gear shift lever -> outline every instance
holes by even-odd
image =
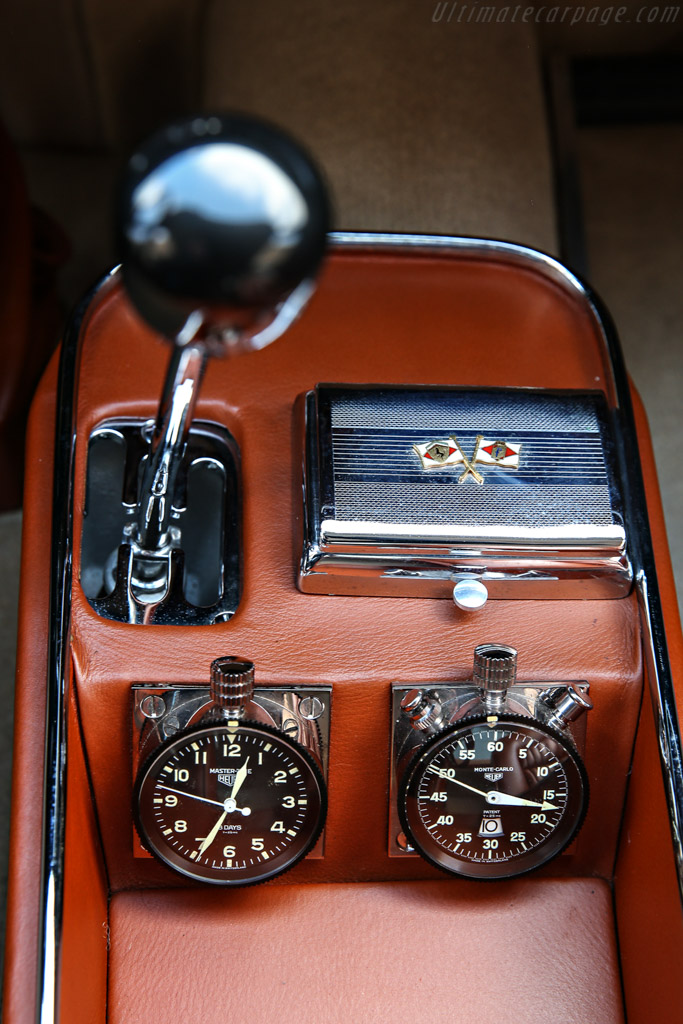
[[[170,597],[169,551],[183,547],[183,539],[171,522],[174,496],[186,454],[188,433],[208,356],[232,355],[264,347],[281,335],[300,312],[313,290],[313,279],[324,254],[329,218],[327,195],[318,171],[300,146],[271,126],[239,116],[208,116],[175,123],[153,136],[129,159],[118,202],[117,231],[123,280],[129,298],[143,319],[173,345],[160,405],[139,478],[135,523],[126,522],[127,596],[92,600],[101,613],[134,621],[160,621],[157,606]],[[116,586],[120,590],[122,571],[120,554]],[[143,605],[142,614],[130,602]]]
[[[278,337],[304,305],[312,290],[312,280],[324,253],[329,217],[326,194],[319,175],[299,146],[271,127],[246,118],[210,116],[173,124],[152,137],[129,161],[119,202],[119,244],[124,284],[141,317],[176,346],[169,367],[140,490],[137,541],[142,549],[153,551],[165,546],[174,484],[208,354],[230,354],[262,347]]]

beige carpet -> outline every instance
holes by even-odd
[[[208,106],[236,108],[271,118],[307,142],[327,172],[336,202],[338,226],[343,229],[386,230],[488,236],[518,241],[547,250],[555,247],[552,178],[540,65],[533,26],[521,22],[495,24],[432,22],[434,6],[429,0],[392,0],[392,4],[349,0],[322,8],[318,0],[260,0],[258,19],[247,5],[211,3],[205,36],[203,99]]]
[[[683,608],[683,474],[681,436],[683,417],[683,206],[681,199],[681,168],[683,164],[683,126],[666,126],[584,129],[579,133],[580,159],[591,280],[612,313],[624,347],[626,363],[643,398],[651,425],[680,605]]]

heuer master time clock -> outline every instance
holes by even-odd
[[[238,717],[253,681],[253,665],[240,659],[222,658],[212,664],[212,694],[224,713],[221,720],[199,725],[174,736],[156,749],[140,770],[134,789],[134,820],[143,845],[169,867],[190,878],[223,886],[248,885],[267,880],[291,868],[312,849],[324,825],[327,801],[323,776],[313,757],[302,745],[274,728]],[[238,701],[234,695],[240,687],[245,689]]]

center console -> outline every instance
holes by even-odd
[[[663,1004],[670,997],[676,959],[678,868],[668,823],[681,792],[662,783],[657,759],[676,749],[677,721],[663,625],[628,386],[597,300],[567,269],[543,254],[505,242],[421,236],[334,235],[320,270],[329,212],[317,173],[296,145],[261,125],[211,117],[172,127],[133,156],[120,203],[122,263],[85,303],[37,397],[31,425],[22,613],[24,633],[46,640],[20,649],[20,698],[14,850],[24,852],[12,921],[40,903],[39,1004],[54,1021],[223,1021],[228,1005],[243,1020],[350,1020],[607,1021],[645,1020],[642,987],[657,980]],[[44,850],[29,841],[43,788],[42,773],[23,741],[42,726],[24,708],[48,677]],[[45,529],[52,468],[43,458],[59,388],[53,538]],[[655,929],[634,883],[645,865],[662,927]],[[32,1019],[9,986],[10,1020]],[[450,986],[423,986],[435,967]],[[638,407],[646,473],[651,460]]]

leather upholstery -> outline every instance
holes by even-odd
[[[326,857],[298,865],[293,877],[305,881],[435,877],[436,871],[420,861],[387,861],[388,711],[390,682],[469,678],[474,646],[486,640],[514,643],[519,649],[519,679],[587,679],[595,690],[587,752],[594,784],[593,806],[570,869],[610,876],[641,689],[637,613],[633,600],[585,602],[490,602],[482,613],[469,617],[445,601],[301,595],[294,587],[296,556],[282,523],[298,518],[297,466],[290,455],[293,399],[319,380],[476,384],[593,388],[603,379],[601,362],[586,337],[586,314],[538,275],[464,258],[332,257],[310,310],[283,340],[260,353],[210,365],[197,415],[227,423],[242,448],[245,584],[241,606],[230,624],[208,628],[135,627],[99,620],[76,587],[73,599],[74,657],[84,733],[112,889],[143,884],[178,884],[173,875],[154,861],[133,860],[130,843],[130,790],[120,782],[129,776],[121,759],[120,736],[128,736],[133,681],[206,681],[211,658],[240,650],[253,659],[261,683],[325,682],[334,684]],[[136,320],[122,297],[114,292],[92,316],[81,371],[81,429],[84,437],[95,423],[117,412],[154,413],[152,402],[167,354]],[[76,465],[75,556],[78,567],[86,446],[81,445]],[[625,727],[615,736],[610,724],[616,716]],[[548,870],[563,872],[566,858]],[[273,447],[263,456],[264,437]]]
[[[37,924],[39,909],[40,851],[36,836],[42,813],[43,743],[45,728],[45,684],[47,669],[47,637],[49,618],[49,591],[50,535],[52,464],[46,453],[54,427],[56,391],[56,357],[49,366],[33,405],[27,433],[27,466],[24,507],[16,680],[10,845],[5,954],[4,1019],[10,1024],[35,1022],[34,985],[37,974]]]
[[[658,751],[652,740],[655,733],[650,696],[646,692],[634,754],[633,771],[615,876],[615,906],[620,938],[620,952],[625,996],[631,1020],[655,1022],[673,1020],[681,1009],[680,981],[683,976],[683,926]]]
[[[623,983],[630,1021],[668,1021],[676,1018],[681,1006],[680,980],[683,975],[683,923],[658,750],[649,688],[646,684],[634,755],[614,882],[615,908],[618,924]],[[648,490],[649,516],[658,558],[658,580],[662,597],[669,650],[680,722],[683,705],[683,648],[676,592],[665,539],[665,525],[654,469],[654,459],[644,409],[635,395],[637,421],[644,473]]]
[[[60,996],[61,1020],[65,1022],[72,1019],[73,1007],[78,1006],[81,1020],[93,1024],[106,1021],[107,987],[107,956],[109,943],[108,886],[80,736],[75,692],[72,688],[68,711],[68,807],[65,849],[64,907],[62,952],[62,979]],[[82,958],[86,950],[88,985],[83,984],[84,963]]]
[[[203,1024],[220,1024],[233,1015],[252,1024],[283,1020],[302,1024],[410,1021],[416,1024],[586,1024],[623,1024],[623,1012],[609,886],[595,879],[499,883],[441,882],[261,887],[239,893],[187,892],[123,893],[113,897],[109,1024],[175,1024],[182,1020],[201,1020]],[[189,956],[195,965],[191,975],[185,971]]]

